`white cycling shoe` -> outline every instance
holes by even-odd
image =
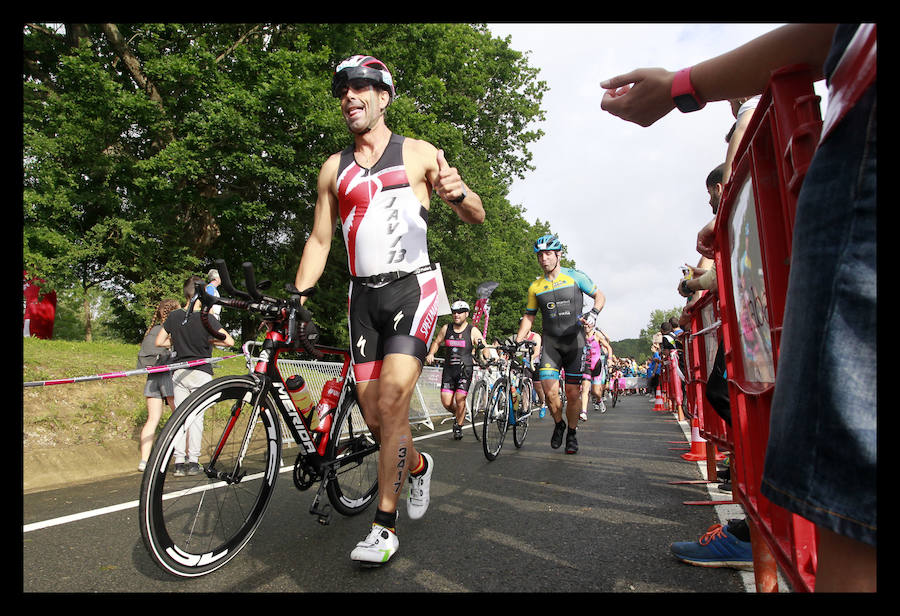
[[[377,566],[385,563],[398,551],[399,541],[395,533],[389,529],[373,523],[369,535],[362,541],[358,543],[350,555],[351,560],[358,562],[366,566]]]
[[[416,477],[410,474],[409,479],[410,486],[407,502],[407,512],[409,517],[414,520],[421,519],[427,511],[430,500],[430,482],[434,467],[434,462],[431,456],[426,453],[419,453],[426,459],[427,469],[423,475]]]

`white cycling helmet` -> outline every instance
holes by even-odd
[[[460,300],[458,300],[452,304],[451,308],[451,312],[471,311],[467,302]]]
[[[389,91],[391,103],[396,95],[393,79],[385,64],[376,58],[365,55],[354,55],[342,61],[335,70],[332,82],[332,93],[335,97],[339,97],[341,87],[347,84],[350,79],[365,79]]]

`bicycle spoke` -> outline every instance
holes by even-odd
[[[523,446],[528,429],[528,422],[531,414],[532,398],[531,399],[533,386],[530,379],[526,377],[522,379],[518,403],[516,407],[516,420],[513,429],[514,444],[518,448]]]
[[[488,412],[483,425],[483,447],[486,458],[491,461],[496,458],[502,446],[508,424],[509,401],[508,384],[505,378],[501,378],[495,384],[491,394],[491,400]]]
[[[253,413],[245,401],[253,384],[247,377],[222,377],[198,390],[179,407],[158,439],[141,490],[141,531],[151,555],[164,570],[182,576],[202,575],[222,566],[242,548],[253,534],[264,512],[274,487],[280,461],[280,431],[277,419],[264,407]],[[204,468],[198,475],[173,476],[176,439],[186,428],[200,430],[199,424],[190,421],[203,418],[200,463],[207,466],[215,459],[212,469]],[[216,465],[228,470],[231,474],[215,471]]]
[[[378,447],[367,426],[355,397],[351,395],[346,398],[336,419],[337,425],[332,429],[331,440],[326,449],[326,460],[341,460],[347,457],[353,457],[353,461],[345,466],[339,466],[334,477],[327,482],[326,489],[329,501],[338,512],[347,516],[359,514],[367,508],[376,498],[378,486]]]

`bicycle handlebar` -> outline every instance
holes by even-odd
[[[513,356],[519,349],[524,347],[527,358],[530,364],[532,350],[537,346],[536,342],[527,340],[516,343],[501,342],[496,345],[484,345],[482,341],[477,345],[476,352],[486,348],[494,348]],[[492,358],[483,363],[479,364],[486,367],[496,360]]]
[[[220,276],[222,289],[234,298],[214,297],[207,293],[203,282],[196,282],[195,287],[195,294],[188,307],[185,323],[192,312],[195,302],[199,299],[201,303],[200,320],[210,335],[219,340],[225,339],[225,334],[215,331],[211,326],[208,319],[209,310],[216,304],[261,314],[264,320],[287,320],[285,343],[290,347],[302,346],[306,351],[320,360],[323,354],[314,347],[319,335],[310,312],[300,304],[301,297],[313,295],[314,287],[299,292],[292,283],[286,283],[284,289],[291,296],[286,299],[270,297],[260,293],[271,285],[268,279],[257,283],[253,266],[250,262],[243,262],[246,291],[242,291],[234,287],[225,262],[220,259],[215,261]]]
[[[527,349],[526,352],[530,352],[537,344],[533,341],[528,340],[524,340],[519,342],[505,343],[500,343],[497,348],[508,352],[513,353],[517,352],[520,348],[524,347]]]

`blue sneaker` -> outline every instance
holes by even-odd
[[[742,541],[729,532],[728,528],[720,524],[714,524],[697,542],[674,542],[670,547],[672,553],[681,561],[695,566],[710,567],[726,567],[743,570],[753,570],[753,559],[751,543]]]
[[[542,419],[546,416],[548,409],[546,405],[547,404],[543,405],[542,405],[539,411],[539,418]]]

